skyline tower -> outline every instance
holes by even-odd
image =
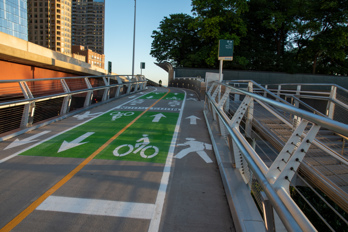
[[[72,45],[83,46],[93,51],[102,55],[104,54],[104,48],[105,14],[105,0],[72,0]]]
[[[60,52],[67,55],[71,55],[71,14],[72,0],[28,0],[28,41],[32,42],[39,45],[49,48],[55,51]]]

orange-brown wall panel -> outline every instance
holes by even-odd
[[[9,62],[0,60],[0,80],[11,80],[30,79],[53,78],[60,77],[64,77],[77,76],[73,74],[57,71],[26,65],[14,63]],[[8,83],[0,85],[0,96],[7,95],[16,95],[22,93],[17,83]],[[41,93],[48,92],[56,92],[59,87],[56,87],[60,84],[53,80],[51,84],[49,84],[45,81],[44,85],[42,85],[40,91]],[[29,83],[29,87],[33,86]]]

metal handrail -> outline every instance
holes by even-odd
[[[236,130],[231,128],[226,121],[226,118],[222,114],[220,110],[216,105],[211,97],[207,93],[206,95],[212,104],[219,117],[230,135],[240,150],[244,155],[249,165],[265,192],[288,231],[294,231],[292,232],[303,231],[315,231],[314,227],[312,226],[310,222],[303,217],[302,216],[301,221],[296,221],[294,217],[288,209],[290,201],[292,209],[298,213],[298,215],[302,215],[302,214],[295,204],[291,204],[291,200],[287,199],[287,207],[281,199],[277,194],[276,191],[281,192],[287,192],[283,189],[279,189],[275,190],[270,184],[264,174],[265,170],[265,167],[262,162],[258,164],[253,159],[250,154],[250,148],[247,142],[243,141],[243,137],[239,136]],[[284,197],[287,194],[283,193]],[[299,225],[302,224],[302,227]]]
[[[251,97],[267,103],[290,113],[306,119],[324,127],[340,133],[343,135],[348,136],[348,125],[343,123],[341,123],[331,119],[317,115],[311,113],[306,111],[287,104],[282,103],[272,100],[269,99],[256,94],[239,89],[233,87],[226,84],[220,83],[222,85],[233,90],[249,96]]]
[[[7,128],[2,128],[0,134],[8,133],[12,133],[11,131],[20,129],[20,132],[13,132],[14,134],[6,135],[6,139],[22,133],[32,127],[34,122],[36,122],[49,119],[52,112],[50,112],[46,115],[36,115],[36,103],[57,99],[62,99],[60,105],[56,105],[59,109],[58,118],[63,118],[67,115],[73,114],[78,109],[88,109],[97,104],[97,100],[92,101],[92,96],[98,96],[98,102],[104,103],[120,97],[121,94],[126,95],[143,90],[146,86],[147,80],[143,75],[138,75],[134,76],[128,75],[105,75],[101,76],[84,76],[30,79],[0,80],[0,84],[8,85],[8,91],[3,91],[1,97],[4,97],[0,103],[0,110],[4,112],[12,107],[22,106],[23,110],[17,111],[16,120],[12,125],[7,124],[6,121],[1,121],[2,125],[7,125]],[[73,106],[75,111],[70,112],[70,110],[73,98],[84,98],[81,105],[81,101]],[[59,83],[52,88],[51,83]],[[29,85],[29,83],[40,83],[37,85]],[[67,80],[77,80],[80,82],[72,82]],[[53,122],[58,119],[50,119]],[[18,126],[18,120],[20,125]],[[85,94],[82,96],[78,95]]]
[[[215,100],[216,92],[212,96],[211,89],[206,95],[211,105],[218,116],[220,124],[223,124],[225,128],[231,136],[233,140],[245,158],[250,168],[259,182],[285,226],[290,231],[297,231],[301,230],[306,231],[315,231],[315,229],[301,211],[288,194],[287,190],[281,185],[272,186],[271,184],[265,175],[270,170],[257,154],[239,131],[239,128],[231,126],[231,121],[223,111],[223,96],[220,103]],[[339,134],[346,136],[348,135],[348,125],[346,124],[335,121],[325,116],[320,116],[304,110],[297,108],[286,102],[286,104],[278,101],[280,97],[276,95],[270,94],[277,100],[273,100],[245,90],[239,89],[223,83],[215,82],[218,86],[215,91],[219,90],[220,86],[224,86],[226,92],[228,88],[230,93],[244,95],[250,97],[260,103],[266,103],[269,105],[282,110],[291,114],[307,120],[315,124],[333,131]],[[314,137],[313,144],[318,143]],[[250,83],[255,83],[252,81],[243,81]],[[302,228],[298,230],[293,228]]]
[[[332,86],[336,87],[341,90],[347,93],[348,93],[348,90],[344,88],[339,85],[332,83],[282,83],[280,84],[268,84],[271,85],[282,85],[280,86],[287,85],[293,85],[310,86],[326,86],[330,87]]]

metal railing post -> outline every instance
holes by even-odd
[[[336,100],[337,92],[337,87],[333,85],[332,87],[331,85],[331,89],[329,98],[326,110],[326,114],[329,118],[333,119],[334,115],[335,107],[335,103],[334,101]]]
[[[268,232],[275,232],[275,225],[273,209],[272,205],[269,200],[265,193],[262,190],[260,193],[262,202],[264,219],[266,230]]]
[[[84,104],[84,107],[87,107],[91,105],[91,103],[93,96],[93,90],[89,90],[87,93]],[[85,77],[84,79],[88,89],[92,89],[92,86],[88,78],[89,77]]]
[[[110,81],[107,80],[105,76],[103,77],[104,85],[106,86],[104,90],[103,95],[102,101],[105,101],[109,99],[110,97]]]
[[[24,108],[21,122],[20,126],[21,128],[25,128],[31,126],[33,122],[35,109],[35,102],[31,102],[27,104],[25,104]],[[32,99],[34,98],[26,82],[24,81],[20,81],[19,84],[25,99]]]
[[[60,80],[65,93],[69,94],[68,95],[64,97],[60,112],[60,115],[64,115],[68,113],[70,111],[71,101],[72,98],[70,93],[69,95],[70,91],[71,93],[70,89],[67,84],[65,80],[63,79]]]

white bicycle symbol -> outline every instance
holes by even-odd
[[[140,150],[140,156],[144,158],[151,158],[155,157],[158,153],[159,151],[158,147],[154,146],[147,146],[150,142],[150,141],[146,134],[143,134],[143,137],[136,141],[137,142],[134,147],[130,144],[124,144],[119,146],[114,149],[113,154],[115,156],[120,157],[125,156],[131,153],[132,152],[135,154],[139,152]],[[123,153],[119,153],[119,150],[123,148],[123,147],[127,147],[128,145],[129,150]],[[146,156],[145,151],[149,149],[153,149],[154,150],[152,154],[151,155],[147,155]],[[132,151],[136,148],[138,148],[134,151]]]
[[[119,112],[115,113],[117,112],[113,112],[109,114],[112,115],[112,121],[116,121],[115,120],[122,117],[123,116],[130,116],[134,115],[134,112],[127,112],[123,113]]]

